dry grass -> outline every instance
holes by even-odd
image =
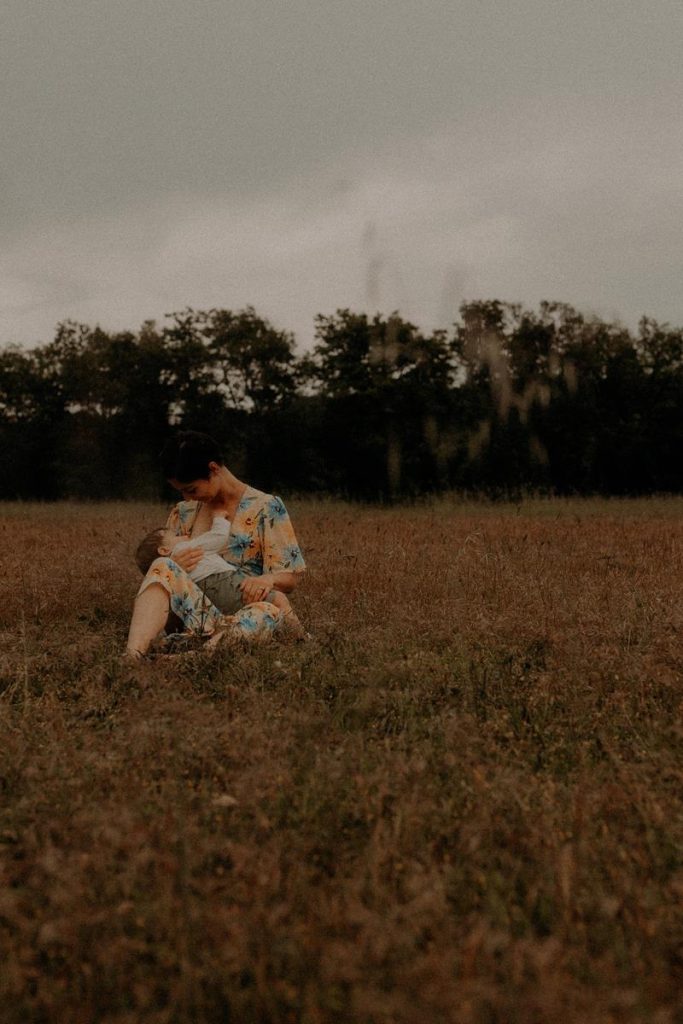
[[[47,1022],[302,1024],[355,1021],[370,1024],[608,1024],[674,1024],[683,1020],[681,682],[682,500],[633,502],[530,502],[515,506],[439,503],[398,510],[356,509],[336,503],[289,502],[311,571],[296,604],[319,644],[295,648],[271,645],[236,658],[222,651],[212,663],[126,669],[117,662],[137,577],[129,556],[136,538],[160,519],[160,510],[145,506],[5,506],[0,509],[2,572],[9,583],[0,611],[3,640],[0,679],[0,1018],[4,1024]]]

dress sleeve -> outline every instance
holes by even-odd
[[[165,528],[173,531],[177,536],[181,534],[180,519],[180,508],[177,503],[170,512],[166,523]]]
[[[189,536],[193,524],[199,509],[199,502],[183,502],[175,504],[170,513],[166,523],[166,528],[172,530],[176,536]]]
[[[305,571],[305,562],[296,538],[292,524],[284,504],[279,497],[273,496],[268,498],[263,507],[259,523],[263,556],[263,574],[286,571],[301,573]]]

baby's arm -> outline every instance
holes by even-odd
[[[191,545],[200,547],[206,552],[211,551],[218,552],[225,547],[230,531],[230,522],[222,516],[215,516],[213,522],[211,530],[205,532],[199,535],[189,538],[188,541]]]

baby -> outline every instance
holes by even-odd
[[[236,568],[219,555],[219,550],[224,549],[228,540],[231,523],[222,515],[215,515],[210,531],[189,538],[176,536],[173,531],[165,527],[156,528],[141,541],[136,552],[135,560],[142,573],[146,574],[154,560],[160,556],[169,557],[186,549],[200,547],[204,553],[197,565],[188,574],[193,581],[197,583],[210,601],[225,615],[231,615],[244,605],[241,588],[242,581],[236,573]],[[288,633],[293,639],[301,639],[306,634],[286,595],[273,589],[265,599],[281,610]]]

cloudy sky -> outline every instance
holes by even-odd
[[[552,298],[634,325],[641,314],[683,323],[683,91],[681,73],[682,4],[676,0],[4,0],[0,36],[1,114],[0,343],[48,341],[57,322],[67,317],[111,329],[130,328],[184,306],[241,308],[248,304],[310,345],[314,314],[342,307],[400,312],[425,328],[451,324],[463,299],[498,298],[533,304]]]

